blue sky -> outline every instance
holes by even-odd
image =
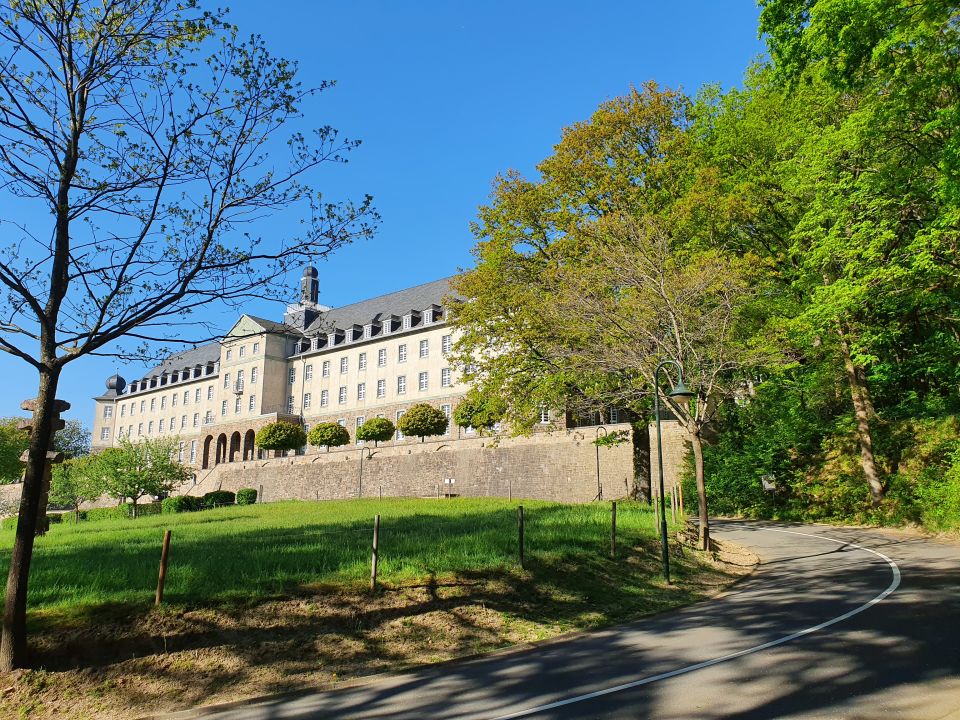
[[[331,78],[338,84],[310,102],[308,118],[312,125],[330,124],[363,143],[346,166],[326,170],[324,190],[334,196],[357,197],[370,192],[384,219],[376,238],[343,249],[319,265],[322,304],[337,306],[449,275],[471,265],[469,225],[497,173],[513,168],[529,176],[558,140],[562,127],[588,117],[599,103],[649,79],[693,93],[704,84],[738,85],[748,64],[764,50],[756,32],[758,9],[748,0],[702,0],[695,2],[574,2],[565,0],[337,2],[236,0],[230,16],[243,33],[262,33],[274,53],[300,62],[300,77],[307,86]],[[66,416],[91,423],[94,396],[117,366],[128,380],[143,370],[126,369],[109,358],[86,358],[69,364],[57,395],[73,404]],[[36,373],[22,361],[0,353],[0,374],[6,388],[0,399],[0,416],[20,414],[19,401],[36,394]],[[283,307],[264,303],[250,305],[250,313],[279,319]],[[299,267],[290,273],[291,300],[296,297]],[[223,314],[225,329],[234,315]],[[271,231],[285,233],[283,222]]]

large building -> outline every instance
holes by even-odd
[[[337,422],[348,428],[355,439],[355,429],[372,417],[386,417],[395,422],[411,404],[426,402],[443,410],[449,417],[466,390],[448,359],[454,339],[442,301],[452,293],[447,278],[338,308],[319,305],[317,271],[307,267],[302,278],[300,302],[288,307],[281,323],[244,314],[222,340],[173,355],[143,377],[127,383],[118,374],[108,379],[106,392],[97,398],[93,430],[94,449],[115,446],[121,437],[140,438],[179,437],[181,461],[200,468],[261,457],[254,443],[255,432],[262,426],[280,419],[303,424],[307,429],[320,422]],[[393,442],[406,441],[399,433]]]

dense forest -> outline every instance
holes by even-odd
[[[542,406],[582,411],[619,406],[649,418],[655,367],[663,359],[676,359],[698,397],[688,404],[665,400],[690,433],[690,478],[714,513],[891,523],[920,522],[932,529],[960,528],[960,286],[960,10],[943,0],[764,0],[759,28],[769,53],[746,71],[739,89],[702,88],[695,97],[649,82],[601,105],[589,119],[570,126],[532,180],[510,171],[498,176],[474,226],[477,266],[459,277],[455,321],[464,334],[457,351],[482,393],[504,399],[509,420],[518,431],[530,427]]]

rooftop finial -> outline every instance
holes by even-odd
[[[318,301],[319,292],[318,271],[313,266],[309,266],[304,270],[301,282],[301,295],[300,302],[304,305],[316,305]]]

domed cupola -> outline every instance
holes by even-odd
[[[126,380],[117,374],[114,374],[106,380],[106,387],[108,391],[113,391],[120,395],[126,387]]]

